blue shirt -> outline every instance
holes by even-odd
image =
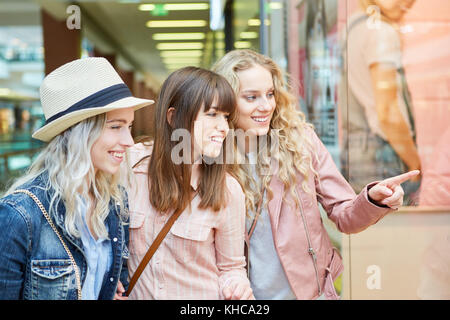
[[[86,220],[86,214],[87,210],[86,205],[82,200],[79,210],[81,214],[77,222],[77,226],[80,233],[84,251],[87,261],[87,265],[88,265],[86,277],[82,289],[82,300],[96,300],[98,299],[102,284],[105,274],[109,271],[112,261],[112,250],[111,241],[106,238],[99,238],[96,240],[92,235],[88,227]]]

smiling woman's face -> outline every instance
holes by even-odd
[[[276,106],[272,74],[262,66],[256,64],[248,69],[237,72],[240,83],[240,89],[238,94],[237,105],[238,117],[236,123],[236,127],[241,129],[248,134],[257,136],[264,135],[268,133],[272,116]]]
[[[111,111],[106,113],[106,125],[101,135],[93,145],[91,151],[91,158],[95,171],[99,170],[111,174],[115,174],[119,169],[120,165],[124,158],[126,149],[134,144],[134,143],[130,130],[134,117],[134,109],[131,107]]]
[[[217,99],[215,99],[213,103],[207,111],[201,110],[197,115],[194,126],[194,141],[195,145],[194,152],[195,161],[201,155],[213,158],[218,157],[222,149],[223,142],[228,133],[229,129],[228,120],[229,114],[218,110],[221,109],[217,105]]]

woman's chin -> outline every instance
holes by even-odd
[[[222,149],[221,147],[219,148],[209,148],[203,152],[203,157],[204,157],[212,159],[217,158],[220,154]]]
[[[252,128],[248,130],[248,134],[256,136],[260,136],[267,135],[269,131],[269,127],[259,127],[257,128]]]

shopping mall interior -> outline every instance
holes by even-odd
[[[384,12],[375,5],[362,8],[362,2],[376,3],[384,1],[333,0],[139,0],[0,0],[0,191],[4,192],[14,179],[25,171],[46,144],[30,136],[46,122],[39,100],[39,87],[46,74],[74,59],[89,57],[105,57],[114,67],[136,97],[157,99],[160,86],[172,71],[190,65],[208,69],[227,52],[236,49],[251,49],[271,57],[285,73],[291,91],[298,99],[298,109],[303,112],[330,153],[341,172],[357,190],[357,168],[367,168],[356,163],[362,160],[353,153],[366,153],[367,141],[350,140],[348,120],[354,115],[352,101],[358,101],[365,108],[361,115],[370,117],[363,122],[372,131],[372,122],[365,102],[365,84],[361,84],[364,73],[369,80],[369,69],[352,71],[352,62],[372,55],[375,50],[359,48],[351,44],[352,16],[360,11],[368,15],[367,26],[384,22]],[[400,35],[394,44],[378,39],[385,47],[395,47],[397,70],[403,69],[407,85],[408,100],[404,103],[409,111],[409,128],[417,148],[415,156],[420,159],[421,185],[414,201],[362,233],[352,236],[340,234],[322,211],[324,222],[334,243],[341,251],[346,269],[336,285],[344,299],[450,299],[450,173],[448,166],[450,159],[450,2],[446,0],[408,0],[408,11],[392,28]],[[153,107],[136,111],[132,134],[135,139],[154,135]],[[374,61],[385,62],[387,54]],[[404,93],[399,99],[406,101]]]

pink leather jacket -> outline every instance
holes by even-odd
[[[268,203],[268,208],[275,247],[291,287],[298,299],[316,299],[323,293],[327,299],[334,299],[338,298],[332,282],[343,270],[342,260],[338,251],[333,246],[320,216],[318,201],[322,205],[328,216],[336,225],[340,231],[348,234],[360,232],[376,222],[393,210],[386,207],[380,207],[370,202],[368,198],[368,189],[377,182],[367,185],[358,196],[338,170],[328,151],[312,129],[309,132],[314,146],[317,146],[318,159],[313,159],[313,165],[320,178],[320,183],[315,179],[309,179],[308,185],[313,194],[304,193],[301,185],[304,180],[302,175],[298,172],[296,191],[301,203],[300,211],[291,205],[294,200],[289,193],[284,194],[284,186],[275,172],[270,184],[274,196]],[[311,171],[310,176],[314,177]]]

